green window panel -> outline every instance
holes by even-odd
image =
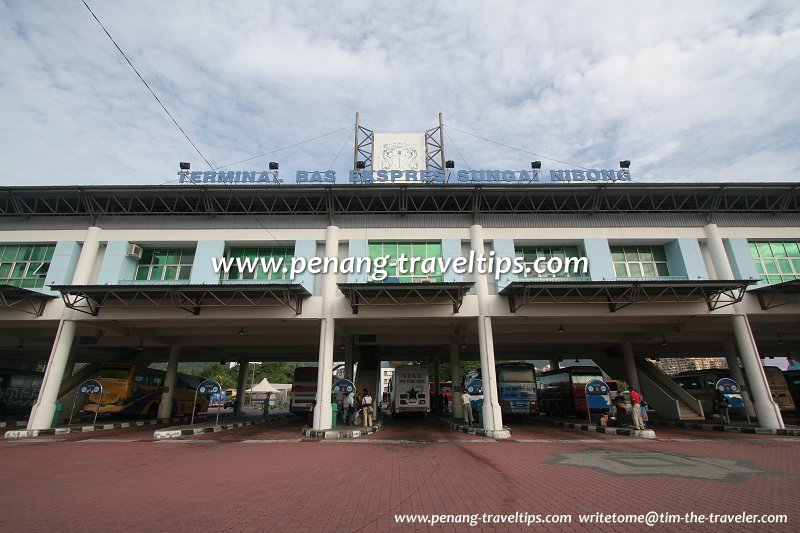
[[[188,280],[194,259],[194,249],[149,248],[145,248],[142,253],[142,257],[138,262],[135,273],[135,281],[165,281]]]
[[[541,274],[535,271],[534,264],[537,259],[544,257],[546,261],[554,257],[562,260],[575,257],[582,257],[583,255],[578,246],[548,246],[538,245],[534,246],[520,245],[515,247],[516,257],[522,258],[526,268],[531,269],[527,277],[582,277],[586,275],[582,272],[577,272],[567,271],[566,267],[557,273],[552,273],[546,272]]]
[[[669,270],[665,252],[662,246],[639,245],[641,246],[610,246],[616,277],[654,277],[669,276]]]
[[[9,244],[0,246],[0,283],[25,288],[42,288],[49,268],[55,246],[54,244]]]
[[[230,248],[227,257],[238,258],[242,260],[249,259],[255,267],[251,272],[244,268],[240,271],[235,261],[226,279],[233,280],[288,280],[291,272],[283,272],[282,266],[290,267],[294,252],[293,247],[244,247],[242,248]],[[264,270],[261,266],[262,257],[268,267],[276,266],[278,270]],[[180,275],[189,275],[181,271]]]
[[[406,262],[406,270],[400,273],[398,265],[390,264],[403,255],[408,258],[419,258],[423,260],[429,258],[442,258],[442,246],[440,242],[419,242],[403,241],[401,242],[372,242],[368,244],[369,256],[373,260],[379,257],[389,257],[389,263],[386,267],[387,277],[397,278],[399,283],[432,282],[442,282],[443,278],[438,261],[434,264],[434,268],[426,273],[421,260],[414,265],[413,271],[409,271],[410,262]]]
[[[796,241],[756,241],[749,243],[749,248],[762,282],[769,283],[778,283],[796,279],[800,279],[800,243]]]

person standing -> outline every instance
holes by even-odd
[[[270,412],[270,399],[273,392],[267,392],[266,397],[263,404],[263,414],[265,422],[271,425]]]
[[[347,405],[348,419],[348,423],[352,425],[355,411],[354,407],[355,403],[355,392],[350,392],[347,396]]]
[[[642,397],[637,390],[632,388],[630,391],[631,405],[632,403],[631,413],[633,421],[633,424],[636,430],[641,430],[645,429],[642,421],[641,406],[642,401]]]
[[[792,356],[788,356],[786,357],[787,361],[787,370],[796,370],[800,369],[800,362],[793,360]]]
[[[461,399],[463,406],[463,412],[464,420],[465,424],[469,425],[473,425],[474,419],[472,410],[471,397],[469,393],[465,390],[461,395]]]
[[[367,389],[364,389],[364,393],[362,397],[362,413],[363,423],[364,427],[368,427],[372,426],[373,422],[373,400]]]

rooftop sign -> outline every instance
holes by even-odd
[[[631,182],[629,169],[623,168],[618,170],[586,169],[550,170],[548,175],[542,175],[538,169],[530,170],[462,170],[449,169],[445,172],[437,169],[427,170],[398,170],[380,169],[350,170],[347,179],[347,183],[382,183],[386,184],[409,183],[469,183],[492,184],[506,183],[521,184],[571,182]],[[200,184],[280,184],[284,183],[277,170],[231,171],[194,171],[182,170],[178,172],[179,183]],[[294,182],[298,184],[313,183],[337,183],[337,173],[332,170],[297,170],[294,176]]]

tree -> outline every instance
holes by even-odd
[[[278,362],[268,362],[256,366],[255,373],[255,383],[259,383],[262,379],[266,377],[270,383],[277,383],[290,384],[293,380],[294,369],[298,366],[296,363]]]
[[[218,364],[212,364],[199,372],[200,376],[205,379],[213,379],[219,382],[223,389],[230,388],[236,388],[238,375],[238,366],[233,368],[228,368],[227,366]]]

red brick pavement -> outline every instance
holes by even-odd
[[[532,425],[516,427],[511,441],[492,441],[454,432],[437,421],[410,420],[386,424],[381,432],[354,442],[317,441],[277,442],[273,439],[300,439],[299,422],[251,427],[167,442],[151,442],[152,429],[133,428],[79,435],[108,442],[42,440],[0,443],[0,456],[7,482],[0,489],[4,529],[28,531],[58,530],[193,531],[198,529],[312,531],[462,531],[465,527],[396,526],[393,516],[399,513],[568,513],[577,522],[577,513],[720,512],[789,513],[789,525],[718,527],[714,531],[796,531],[800,518],[795,502],[800,492],[799,439],[659,429],[660,440],[648,441]],[[721,458],[747,462],[772,473],[748,475],[740,483],[657,475],[623,477],[584,467],[551,463],[559,454],[586,453],[594,450],[626,451],[634,458],[641,453],[661,452],[672,457],[690,456],[699,461]],[[546,527],[478,525],[470,531],[575,531],[597,529],[604,531],[641,531],[647,527],[627,525],[586,526],[577,523]],[[703,531],[711,528],[694,525],[670,525],[653,528],[664,531]],[[516,442],[517,438],[549,439],[545,442]],[[144,439],[140,442],[114,442],[123,439]]]

